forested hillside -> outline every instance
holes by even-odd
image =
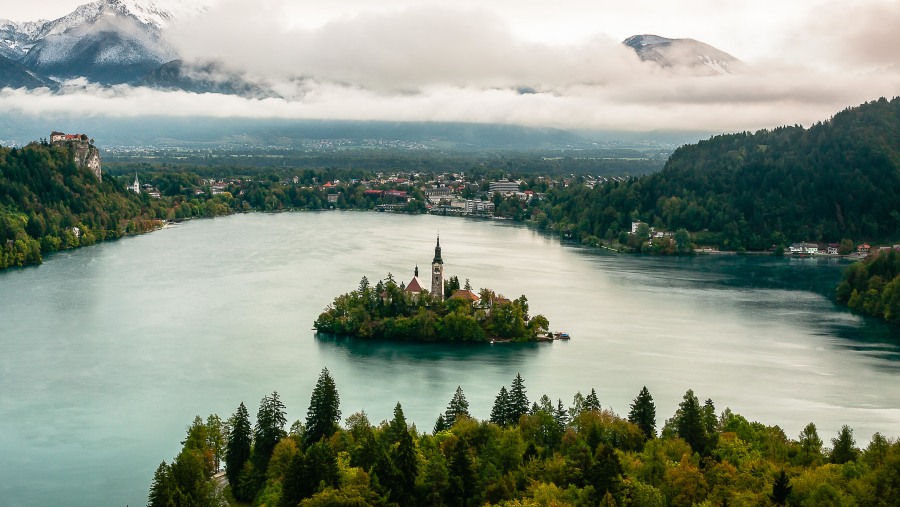
[[[543,396],[531,402],[521,375],[499,390],[488,420],[474,419],[462,388],[458,388],[432,430],[409,425],[398,401],[392,420],[373,425],[364,412],[356,412],[342,421],[337,386],[326,368],[312,392],[305,422],[297,421],[287,429],[287,412],[276,391],[261,400],[254,425],[243,402],[227,421],[217,415],[193,420],[179,454],[170,463],[162,462],[153,477],[147,506],[174,505],[219,506],[235,498],[243,505],[279,507],[346,506],[598,506],[684,507],[699,506],[831,506],[844,505],[897,506],[900,498],[900,443],[876,433],[861,451],[850,428],[845,426],[829,441],[811,422],[793,439],[778,427],[750,421],[728,409],[718,412],[713,402],[687,390],[676,412],[658,428],[655,401],[646,387],[640,390],[624,418],[603,407],[595,391],[575,395],[570,406]],[[212,477],[224,465],[227,471],[221,480]]]
[[[894,240],[900,233],[900,135],[900,98],[882,99],[842,111],[829,120],[806,129],[798,126],[719,136],[676,150],[662,171],[630,182],[600,186],[594,189],[579,187],[556,190],[543,210],[556,227],[585,239],[590,237],[614,239],[623,231],[630,231],[631,220],[642,220],[653,226],[673,231],[683,227],[694,234],[695,240],[733,250],[760,250],[797,241],[837,242],[845,238],[860,241]]]
[[[843,278],[836,290],[837,301],[855,310],[884,319],[895,324],[900,324],[900,251],[892,249],[887,251],[874,253],[862,261],[853,264],[844,271]]]
[[[0,148],[0,268],[42,263],[42,255],[59,250],[68,249],[153,229],[159,222],[153,218],[159,216],[165,217],[164,203],[156,203],[155,207],[146,199],[126,190],[114,178],[104,178],[101,182],[89,169],[77,167],[69,146],[32,143],[22,148]],[[161,215],[156,208],[163,208]]]

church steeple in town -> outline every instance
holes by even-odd
[[[443,261],[441,255],[441,250],[439,236],[438,234],[435,250],[435,255],[432,264],[431,294],[433,299],[438,302],[443,300]]]

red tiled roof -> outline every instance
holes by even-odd
[[[410,293],[420,293],[424,291],[424,290],[419,282],[417,277],[413,277],[413,278],[407,286],[405,290]]]
[[[459,289],[451,296],[451,300],[453,298],[463,299],[471,301],[477,301],[481,298],[472,291],[463,289]]]

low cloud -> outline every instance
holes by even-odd
[[[640,61],[633,51],[616,40],[600,35],[563,46],[516,37],[500,17],[485,10],[429,6],[341,16],[312,28],[273,24],[287,4],[274,0],[266,0],[250,9],[243,0],[223,0],[199,19],[172,28],[171,39],[188,62],[218,62],[204,71],[206,80],[221,68],[220,81],[238,77],[275,91],[279,98],[249,98],[121,86],[102,87],[81,81],[67,83],[61,92],[13,90],[0,90],[0,109],[36,116],[63,113],[79,116],[180,116],[411,121],[452,121],[580,128],[647,130],[660,129],[747,130],[823,120],[846,107],[900,91],[900,70],[891,51],[875,51],[898,37],[886,29],[848,49],[846,55],[828,55],[832,62],[860,53],[870,54],[869,65],[832,67],[801,63],[751,62],[739,74],[701,75]],[[846,30],[835,40],[855,40],[856,28]],[[899,9],[886,4],[884,15],[890,17]]]

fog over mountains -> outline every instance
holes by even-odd
[[[56,20],[19,23],[0,19],[0,65],[9,70],[0,75],[0,87],[23,88],[57,87],[58,82],[80,78],[102,85],[128,84],[170,90],[177,89],[197,93],[217,93],[259,98],[279,96],[278,90],[264,79],[252,79],[219,61],[194,59],[186,62],[173,43],[166,38],[167,27],[193,17],[202,17],[205,9],[188,3],[159,6],[151,1],[129,0],[98,0],[79,7],[71,13]],[[739,60],[709,45],[690,39],[669,39],[653,35],[636,35],[624,41],[643,61],[696,74],[732,73],[740,70]],[[523,82],[517,89],[531,91],[530,83]],[[297,69],[298,79],[305,74],[303,69]]]
[[[451,6],[432,0],[381,5],[340,2],[334,6],[299,5],[288,0],[97,0],[55,20],[0,21],[0,112],[39,117],[55,115],[140,118],[145,116],[503,124],[570,129],[631,131],[666,130],[734,131],[816,121],[836,110],[900,90],[900,68],[893,53],[877,50],[895,38],[894,32],[866,31],[865,45],[842,44],[843,55],[854,49],[853,68],[829,68],[828,53],[820,52],[824,62],[746,61],[699,40],[644,34],[621,39],[605,35],[604,17],[597,17],[595,36],[558,43],[520,30],[508,3]],[[881,12],[858,17],[860,25],[889,22],[895,15]],[[564,19],[577,19],[580,11],[563,5],[554,12]],[[820,8],[816,23],[822,26],[837,18]],[[786,50],[803,45],[782,32]],[[855,32],[834,38],[852,43]],[[306,9],[317,22],[303,23]],[[834,24],[827,29],[841,31],[846,25]],[[759,34],[771,44],[772,34]],[[525,6],[525,11],[550,7]]]

